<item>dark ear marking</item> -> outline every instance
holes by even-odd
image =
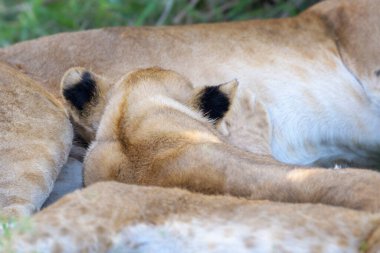
[[[220,89],[221,85],[217,86],[209,86],[203,89],[200,94],[199,97],[199,107],[205,117],[215,121],[222,118],[228,110],[230,105],[229,97],[223,92]]]
[[[378,77],[380,77],[380,69],[375,71],[375,75]]]
[[[86,71],[82,74],[81,79],[80,81],[69,87],[64,89],[63,91],[63,95],[77,110],[82,111],[89,102],[94,101],[92,100],[96,98],[96,83],[90,73]]]

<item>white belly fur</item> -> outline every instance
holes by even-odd
[[[256,138],[252,139],[252,124],[242,116],[250,113],[241,103],[248,95],[252,101],[261,101],[269,116],[270,125],[268,142],[271,154],[280,161],[291,164],[304,165],[316,165],[332,167],[337,163],[343,162],[351,166],[373,167],[380,164],[380,126],[379,113],[369,99],[361,85],[345,66],[338,57],[329,56],[327,53],[314,61],[308,61],[295,55],[291,57],[277,57],[273,64],[268,64],[258,67],[253,67],[243,63],[238,68],[236,63],[231,63],[238,72],[227,74],[232,77],[240,76],[245,78],[239,78],[240,85],[238,95],[239,111],[231,114],[239,114],[234,120],[234,132],[237,128],[239,133],[235,135],[230,132],[231,142],[242,148],[256,153],[259,146],[265,146],[265,143],[258,143]],[[327,58],[331,64],[324,64]],[[252,93],[249,95],[247,89]]]

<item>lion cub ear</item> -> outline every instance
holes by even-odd
[[[62,95],[67,102],[71,105],[72,109],[76,110],[80,114],[84,113],[88,106],[96,104],[99,95],[98,92],[97,84],[95,80],[95,75],[88,71],[83,68],[71,68],[65,73],[61,81],[61,89]]]
[[[230,108],[235,97],[238,84],[238,80],[232,80],[232,81],[222,84],[215,86],[207,86],[200,89],[196,91],[195,95],[192,100],[192,106],[201,111],[204,116],[216,122],[223,118]]]
[[[61,93],[67,104],[72,117],[75,121],[89,130],[95,131],[99,122],[105,106],[105,95],[108,87],[103,79],[99,76],[83,68],[75,67],[66,71],[61,81]]]

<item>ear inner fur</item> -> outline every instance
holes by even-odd
[[[209,86],[204,89],[200,92],[199,99],[199,108],[202,112],[204,116],[216,121],[222,118],[228,110],[230,105],[229,97],[220,89],[221,85],[217,86]]]
[[[92,76],[89,72],[85,71],[83,74],[80,81],[70,87],[63,90],[63,95],[67,101],[68,100],[78,111],[83,111],[86,105],[87,104],[93,101],[96,97],[97,92],[96,87],[96,83]]]

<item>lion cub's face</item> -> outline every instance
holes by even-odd
[[[94,139],[97,130],[105,108],[112,98],[122,93],[129,92],[137,87],[145,86],[146,90],[154,89],[149,92],[141,92],[136,95],[146,99],[149,96],[156,96],[160,93],[177,101],[190,110],[197,112],[201,112],[204,118],[209,120],[215,125],[219,124],[228,111],[234,98],[236,89],[238,84],[236,80],[216,86],[206,86],[202,88],[194,89],[189,81],[184,77],[173,71],[155,68],[142,69],[128,73],[115,84],[109,84],[103,77],[98,75],[83,68],[77,67],[68,70],[64,75],[61,82],[61,93],[67,103],[69,110],[74,121],[79,127],[79,132],[85,140],[90,141]],[[158,89],[152,87],[161,87]]]

